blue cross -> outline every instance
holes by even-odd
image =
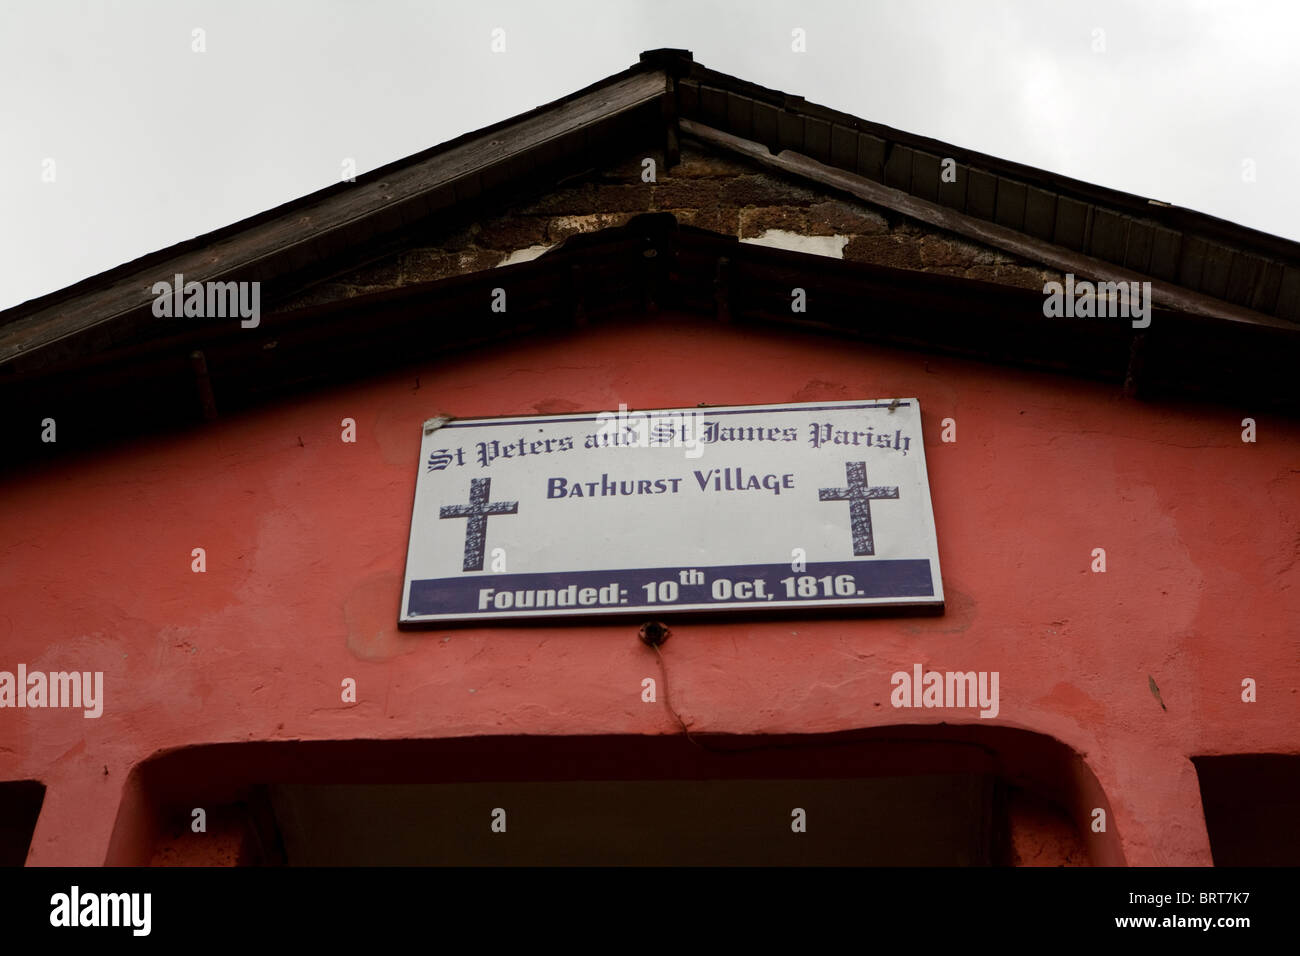
[[[516,514],[518,510],[518,501],[490,502],[490,478],[471,479],[470,500],[468,504],[444,506],[440,509],[440,519],[455,518],[467,518],[463,571],[479,571],[483,570],[487,520],[490,515]]]
[[[819,488],[819,501],[848,501],[850,505],[850,517],[854,556],[871,555],[875,554],[870,506],[870,500],[899,498],[899,487],[870,487],[867,479],[865,462],[846,462],[848,488]]]

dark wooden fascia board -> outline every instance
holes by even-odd
[[[424,313],[429,302],[489,302],[492,286],[529,291],[524,297],[512,292],[512,314],[544,296],[548,309],[572,297],[569,277],[576,266],[589,278],[604,276],[604,282],[586,289],[592,305],[600,294],[610,300],[602,304],[635,311],[637,297],[630,292],[656,268],[655,280],[676,288],[710,289],[716,280],[716,262],[728,259],[735,287],[730,297],[731,306],[757,314],[783,315],[787,324],[808,324],[797,317],[783,314],[790,284],[801,285],[841,304],[822,322],[843,332],[857,332],[883,302],[936,314],[952,314],[955,322],[968,324],[969,312],[1011,323],[1017,331],[1052,337],[1064,329],[1077,345],[1081,335],[1126,342],[1133,336],[1126,322],[1048,320],[1041,315],[1041,293],[993,283],[854,262],[741,243],[734,238],[676,224],[669,214],[648,214],[623,227],[576,236],[558,248],[530,262],[375,293],[288,312],[270,313],[258,330],[242,330],[228,323],[211,324],[196,319],[193,328],[166,339],[149,340],[21,376],[8,383],[16,387],[113,368],[119,361],[144,365],[164,355],[187,355],[196,349],[244,361],[286,344],[330,349],[330,329],[360,336],[373,329],[372,318],[381,313]],[[1178,324],[1225,336],[1249,336],[1267,330],[1280,342],[1300,343],[1300,329],[1285,323],[1256,326],[1161,308],[1154,312],[1151,334],[1166,331],[1157,327]],[[438,321],[418,320],[440,337],[460,322],[445,325],[443,316]],[[913,343],[936,351],[950,351],[942,340],[924,336]],[[1069,351],[1062,353],[1062,368],[1073,365]],[[854,302],[873,304],[867,309],[844,307]],[[668,308],[675,308],[672,295],[664,295]],[[653,258],[642,255],[650,247],[657,252]]]
[[[359,176],[355,184],[337,184],[243,221],[152,254],[0,314],[0,373],[58,363],[96,349],[114,349],[131,340],[149,320],[150,285],[180,272],[189,280],[277,280],[308,262],[320,266],[362,253],[360,243],[394,239],[395,229],[465,209],[482,190],[485,172],[524,169],[531,159],[553,170],[560,142],[593,144],[597,128],[614,138],[634,118],[656,137],[655,122],[672,123],[680,106],[706,86],[722,98],[723,114],[718,125],[700,124],[681,111],[681,127],[765,165],[847,193],[958,234],[1059,269],[1110,281],[1147,280],[1143,274],[985,219],[881,183],[887,154],[875,179],[793,151],[771,153],[787,121],[816,122],[825,134],[827,161],[836,158],[836,129],[851,128],[884,147],[952,157],[1010,180],[1043,186],[1057,196],[1073,193],[1097,208],[1122,210],[1197,238],[1207,237],[1295,262],[1300,245],[1188,210],[1152,205],[1149,201],[885,127],[702,67],[681,49],[645,52],[637,66],[547,105]],[[1295,324],[1170,283],[1150,279],[1158,301],[1181,311],[1246,323],[1294,329]],[[1252,303],[1263,307],[1300,272],[1279,262],[1245,263],[1248,272],[1262,274]],[[732,112],[768,144],[764,146],[725,128]],[[1146,255],[1153,258],[1160,235],[1139,234],[1139,240],[1155,243]],[[746,97],[753,109],[732,101]]]
[[[334,242],[344,248],[434,213],[445,205],[435,199],[436,194],[452,189],[451,205],[464,201],[484,172],[546,148],[566,136],[615,122],[641,107],[652,106],[657,116],[667,87],[666,76],[659,70],[634,69],[616,80],[599,84],[583,94],[441,147],[417,162],[404,161],[347,184],[336,185],[257,217],[147,257],[46,298],[0,313],[0,367],[18,356],[132,316],[132,326],[147,319],[152,285],[182,273],[187,281],[265,281],[290,268],[295,259],[312,258],[317,244]],[[131,330],[117,327],[97,344],[103,347]]]
[[[1250,324],[1296,330],[1294,323],[1232,304],[1042,240],[1015,229],[972,216],[788,150],[773,155],[766,146],[695,121],[681,119],[681,132],[709,145],[729,150],[766,167],[815,182],[930,225],[1058,270],[1101,281],[1151,281],[1153,299],[1160,304],[1179,311]]]
[[[551,102],[493,124],[470,131],[452,139],[358,175],[356,183],[336,183],[201,235],[146,254],[65,287],[0,311],[0,325],[43,309],[48,306],[102,287],[121,278],[129,276],[152,263],[162,262],[183,252],[211,246],[336,194],[355,191],[357,185],[381,182],[409,166],[419,164],[457,147],[506,131],[523,120],[543,115],[560,106],[588,96],[621,81],[657,68],[649,63],[642,63]]]
[[[1147,219],[1162,226],[1291,263],[1300,263],[1300,243],[1190,209],[1076,179],[866,120],[831,108],[808,102],[801,96],[774,90],[692,63],[683,72],[681,83],[696,84],[751,99],[808,119],[872,135],[895,145],[958,161],[958,165],[969,166],[1099,206]],[[741,131],[713,122],[715,128],[738,135]],[[684,118],[701,119],[684,113]]]
[[[0,383],[0,404],[16,412],[0,421],[0,464],[82,455],[89,447],[160,429],[194,427],[213,414],[233,415],[313,389],[408,368],[417,375],[423,364],[468,348],[490,348],[500,341],[518,345],[522,336],[566,334],[580,308],[591,323],[624,322],[654,307],[720,320],[716,291],[719,262],[727,261],[729,320],[792,329],[1108,382],[1148,396],[1185,396],[1294,414],[1300,409],[1288,382],[1300,351],[1300,330],[1250,325],[1157,309],[1147,333],[1142,367],[1132,363],[1134,335],[1127,322],[1044,319],[1040,295],[1032,290],[773,249],[682,226],[664,214],[636,218],[626,226],[587,236],[532,261],[269,316],[261,328],[248,330],[199,322],[176,338],[141,342]],[[510,290],[511,313],[489,319],[490,291],[498,285]],[[60,422],[58,448],[41,444],[39,422],[48,414]],[[810,311],[796,316],[789,311],[789,288],[808,289]],[[583,273],[581,295],[572,286],[575,268]]]

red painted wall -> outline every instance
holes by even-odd
[[[1242,443],[1240,421],[1253,410],[1125,401],[1114,387],[784,331],[760,331],[665,315],[462,355],[291,401],[165,439],[144,441],[2,481],[0,497],[0,670],[103,670],[106,704],[100,720],[65,710],[0,710],[0,779],[38,778],[48,786],[29,864],[103,863],[130,770],[157,751],[198,743],[497,735],[677,734],[681,729],[664,707],[640,702],[641,678],[660,674],[634,623],[399,632],[396,624],[422,421],[435,414],[470,416],[861,398],[919,396],[948,612],[942,617],[711,623],[678,626],[663,652],[672,670],[672,701],[695,733],[823,733],[899,723],[999,724],[1052,736],[1082,756],[1114,808],[1110,825],[1129,864],[1210,864],[1210,851],[1191,754],[1300,752],[1300,587],[1300,426],[1262,416],[1257,444]],[[928,668],[1000,671],[1001,713],[991,722],[967,712],[891,709],[889,675],[919,662]],[[357,679],[359,703],[340,702],[342,678]],[[1258,703],[1241,702],[1242,678],[1259,681]],[[357,420],[358,443],[340,442],[342,418]],[[206,548],[207,574],[191,573],[192,548]],[[940,421],[955,418],[957,442],[940,443]],[[1096,547],[1106,548],[1107,573],[1089,571]]]

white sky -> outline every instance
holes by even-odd
[[[877,122],[1073,177],[1184,206],[1300,241],[1300,1],[1198,0],[898,0],[766,0],[541,0],[516,3],[421,0],[132,0],[121,2],[0,0],[0,309],[43,294],[137,257],[265,210],[338,181],[344,157],[354,157],[359,173],[547,102],[634,64],[642,50],[667,46],[687,48],[704,65]],[[506,53],[490,52],[492,28],[506,30]],[[791,30],[807,32],[807,53],[791,52]],[[194,28],[206,30],[206,53],[192,52]],[[1243,182],[1244,159],[1255,161],[1256,182]],[[46,159],[54,159],[55,182],[41,181]],[[1095,29],[1104,30],[1105,52],[1093,52]]]

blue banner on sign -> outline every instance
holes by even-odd
[[[773,603],[848,604],[865,599],[921,599],[935,596],[929,559],[816,562],[795,573],[788,564],[773,564],[483,575],[411,581],[407,616],[554,613],[556,609],[591,610],[671,610],[675,607],[706,606],[743,607]]]

